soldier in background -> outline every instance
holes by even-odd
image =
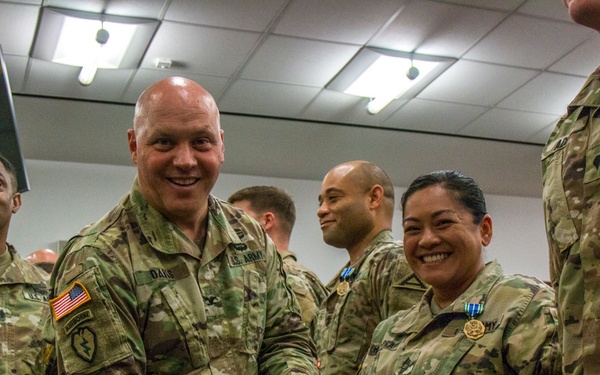
[[[214,197],[210,193],[217,179],[224,156],[224,133],[220,126],[219,112],[213,97],[197,83],[181,77],[171,77],[158,82],[142,93],[136,105],[133,130],[128,131],[129,150],[138,172],[130,193],[124,196],[116,207],[67,243],[56,265],[51,281],[52,307],[56,337],[57,364],[59,372],[69,374],[113,373],[136,374],[316,374],[314,349],[309,331],[302,321],[297,303],[285,279],[281,261],[272,242],[258,223],[235,207]]]
[[[8,243],[7,239],[11,218],[19,209],[21,205],[21,196],[17,189],[16,171],[7,159],[0,155],[0,375],[9,374],[44,374],[50,357],[51,348],[43,339],[43,330],[44,324],[49,315],[47,282],[49,278],[48,274],[21,258],[13,246]]]
[[[287,275],[289,283],[296,296],[301,308],[302,318],[306,325],[310,327],[314,316],[321,303],[329,293],[319,279],[313,272],[298,262],[295,254],[289,250],[289,244],[296,217],[296,211],[294,202],[291,196],[282,189],[271,186],[252,186],[240,190],[231,195],[228,201],[241,209],[260,223],[275,244],[283,262],[283,268]]]
[[[412,272],[405,259],[401,242],[393,239],[391,231],[394,208],[394,189],[389,177],[381,168],[367,161],[354,161],[335,166],[324,178],[319,196],[319,208],[317,212],[324,240],[329,245],[347,250],[350,260],[326,286],[331,292],[322,305],[316,319],[315,342],[322,374],[340,375],[356,374],[368,349],[373,331],[379,322],[401,310],[410,308],[419,301],[425,289],[425,284]]]
[[[28,255],[25,259],[31,263],[44,270],[49,274],[51,274],[55,264],[58,258],[58,254],[50,249],[41,249],[33,252]]]
[[[563,370],[565,374],[600,374],[600,255],[598,248],[600,241],[600,125],[600,66],[590,76],[579,93],[568,106],[567,112],[558,122],[547,141],[542,155],[543,197],[547,236],[549,245],[551,282],[555,289],[559,316],[559,334],[563,351]],[[575,22],[600,32],[600,0],[564,0],[571,17]]]

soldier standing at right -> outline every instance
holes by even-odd
[[[543,175],[543,196],[547,235],[549,244],[551,282],[555,289],[559,315],[559,335],[563,351],[563,373],[568,374],[600,374],[600,254],[597,249],[600,244],[600,142],[600,67],[590,76],[580,92],[570,104],[566,115],[559,121],[546,144],[542,157]],[[563,0],[575,22],[600,31],[600,0]]]
[[[319,199],[318,215],[325,243],[348,250],[350,260],[326,286],[331,292],[316,316],[315,341],[321,373],[334,375],[356,374],[371,342],[372,334],[378,323],[399,311],[410,308],[418,302],[425,290],[425,284],[412,272],[405,259],[401,242],[393,239],[391,231],[394,207],[394,192],[392,183],[384,171],[374,164],[364,161],[352,161],[334,167],[324,178]]]

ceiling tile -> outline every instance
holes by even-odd
[[[181,76],[192,80],[198,83],[206,89],[217,100],[227,84],[228,79],[223,77],[217,77],[192,74],[171,69],[140,69],[136,73],[123,98],[124,101],[131,103],[135,103],[142,92],[154,83],[166,78],[174,76]]]
[[[465,5],[479,8],[494,9],[500,10],[509,11],[516,9],[521,3],[522,5],[523,0],[504,0],[500,1],[496,0],[440,0],[443,2],[457,4]]]
[[[307,40],[288,37],[272,36],[267,39],[248,63],[241,75],[242,79],[257,80],[313,86],[324,87],[357,52],[359,47],[327,42]]]
[[[259,38],[260,34],[180,24],[169,22],[162,22],[141,64],[141,68],[154,68],[157,58],[167,58],[172,60],[179,70],[197,74],[227,77],[235,73],[247,56],[251,52]]]
[[[331,90],[323,89],[302,113],[302,117],[306,117],[315,120],[336,122],[341,120],[339,119],[344,116],[345,112],[356,106],[361,106],[360,102],[361,102],[363,98],[357,96],[345,94],[344,93]]]
[[[550,73],[542,73],[502,101],[497,106],[503,108],[546,113],[547,114],[562,115],[566,110],[567,105],[569,104],[582,87],[586,79],[581,77],[576,77]]]
[[[584,76],[586,77],[594,71],[600,62],[600,36],[596,33],[564,57],[559,60],[548,69],[551,71],[569,74]]]
[[[229,28],[262,32],[267,28],[272,21],[280,12],[286,0],[264,0],[258,1],[236,0],[172,0],[164,18],[166,20]]]
[[[528,0],[518,9],[518,13],[521,13],[536,16],[547,18],[552,18],[569,22],[573,22],[570,17],[567,9],[564,5],[562,0],[543,1],[537,0]]]
[[[79,99],[86,99],[104,101],[117,102],[132,72],[131,70],[118,69],[99,69],[92,84],[88,86],[82,86],[79,82],[77,78],[81,68],[44,61],[36,59],[31,59],[31,65],[29,74],[27,78],[23,92],[28,94],[45,96],[70,97],[75,97]]]
[[[369,44],[378,47],[402,51],[452,57],[459,57],[485,35],[506,16],[504,13],[468,7],[425,0],[410,2],[393,22],[389,25],[375,38]]]
[[[530,17],[513,15],[505,20],[487,36],[478,43],[468,52],[463,57],[467,59],[504,64],[515,66],[542,69],[549,66],[583,41],[590,35],[591,31],[573,24]]]
[[[401,8],[405,0],[378,0],[375,7],[372,2],[361,0],[327,1],[315,0],[293,1],[275,28],[274,33],[292,36],[362,45],[368,42],[379,29],[384,24]]]
[[[289,117],[293,118],[298,116],[307,105],[318,93],[321,89],[312,87],[287,85],[263,82],[243,80],[237,80],[220,101],[220,110],[226,112],[249,114],[258,114],[274,116]]]
[[[459,134],[494,139],[518,141],[530,138],[544,128],[552,121],[556,119],[556,116],[550,115],[501,109],[494,108],[485,113],[459,132]]]
[[[448,134],[454,134],[487,110],[487,107],[482,107],[417,99],[413,99],[403,106],[385,121],[381,126],[402,129],[406,129]],[[430,109],[435,108],[435,111]]]
[[[514,91],[536,75],[536,71],[469,61],[459,60],[421,92],[417,97],[423,99],[428,99],[475,105],[492,106]]]
[[[3,3],[0,15],[0,45],[4,54],[8,54],[28,56],[32,43],[38,19],[39,7],[35,6],[13,4],[9,3]]]
[[[26,71],[29,58],[24,56],[4,55],[7,70],[12,93],[17,93],[22,92],[22,88],[25,78]]]
[[[95,13],[104,13],[113,15],[134,17],[141,18],[159,19],[163,8],[168,1],[164,0],[87,0],[83,1],[79,0],[44,0],[44,6],[48,6]]]

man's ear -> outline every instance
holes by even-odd
[[[276,219],[275,215],[271,212],[268,211],[262,214],[262,216],[261,221],[262,219],[262,225],[265,231],[268,232],[275,224]]]
[[[370,207],[373,208],[377,207],[383,204],[384,194],[384,190],[382,186],[378,185],[374,185],[370,190],[369,194],[370,202]]]
[[[127,133],[128,137],[128,144],[131,155],[132,160],[134,164],[137,164],[138,155],[137,152],[137,145],[136,138],[134,130],[130,129],[129,129]]]
[[[18,192],[17,192],[12,196],[11,201],[12,199],[12,206],[11,210],[14,215],[17,211],[18,211],[21,206],[21,194]]]

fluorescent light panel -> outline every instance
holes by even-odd
[[[83,66],[89,64],[90,56],[97,57],[96,62],[97,68],[110,69],[115,69],[119,67],[124,56],[131,42],[137,26],[129,24],[123,24],[82,19],[71,17],[66,17],[62,26],[55,52],[51,61],[63,64],[75,66]],[[109,39],[105,45],[101,45],[96,42],[96,33],[103,28],[109,32]]]
[[[72,66],[83,67],[79,78],[81,83],[86,85],[92,82],[97,69],[121,69],[134,68],[138,66],[159,24],[156,20],[117,16],[84,12],[48,7],[43,7],[41,18],[37,32],[32,57]],[[96,40],[96,33],[103,28],[108,31],[109,37],[106,44],[99,44]]]
[[[400,98],[412,98],[457,60],[455,59],[374,48],[363,48],[352,60],[326,87],[330,89],[371,99],[367,107],[367,111],[372,114],[377,113],[393,100]],[[412,66],[416,67],[419,71],[418,76],[412,80],[407,77],[407,73]]]

